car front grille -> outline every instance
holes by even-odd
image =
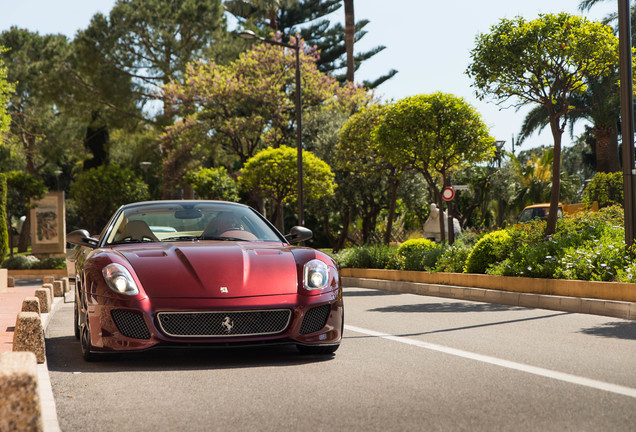
[[[245,311],[211,312],[161,312],[157,314],[161,330],[167,335],[175,337],[229,337],[246,336],[269,335],[283,332],[288,326],[291,316],[291,310],[287,309],[280,310]]]
[[[315,307],[307,311],[303,320],[300,331],[300,334],[304,335],[318,331],[322,329],[325,325],[331,309],[331,305],[328,304],[316,307]]]
[[[139,339],[150,339],[150,334],[143,317],[141,313],[135,311],[115,309],[111,311],[111,315],[115,324],[123,336]]]

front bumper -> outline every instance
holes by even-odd
[[[148,299],[138,300],[93,296],[87,308],[93,352],[120,352],[141,351],[159,347],[192,346],[210,347],[219,346],[236,346],[289,343],[302,345],[319,346],[337,345],[341,342],[343,323],[343,309],[342,290],[338,290],[314,296],[288,295],[226,299]],[[238,334],[234,330],[259,325],[256,318],[268,315],[270,311],[287,311],[288,318],[283,325],[273,326],[267,325],[268,331],[242,331]],[[160,319],[161,315],[184,317],[195,323],[195,330],[179,333],[167,327],[165,319]],[[196,321],[205,316],[205,325],[201,327]],[[244,318],[249,316],[253,323],[243,324]],[[207,331],[197,331],[203,327]]]

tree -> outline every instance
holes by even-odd
[[[21,29],[13,28],[0,34],[0,44],[8,49],[1,53],[7,68],[7,79],[12,83],[15,90],[9,98],[8,112],[11,116],[10,134],[5,143],[22,154],[25,160],[25,171],[33,175],[40,173],[45,167],[52,170],[57,166],[64,164],[65,159],[79,154],[80,135],[81,129],[71,116],[66,116],[71,108],[62,95],[65,94],[63,65],[69,53],[69,43],[64,35],[48,35],[44,36]]]
[[[373,133],[381,154],[396,166],[404,165],[419,172],[434,193],[439,210],[443,208],[441,193],[442,188],[448,185],[448,178],[452,172],[475,163],[490,160],[494,154],[494,139],[489,135],[488,130],[476,109],[462,99],[449,94],[439,92],[428,95],[420,95],[406,98],[388,106]],[[440,217],[440,228],[442,235],[442,241],[445,241],[444,219]]]
[[[234,180],[229,174],[226,168],[221,167],[217,168],[202,168],[198,170],[188,172],[186,176],[186,182],[192,186],[199,197],[203,199],[223,200],[237,202],[239,201],[238,188]]]
[[[304,0],[294,1],[230,0],[223,2],[229,12],[233,14],[244,28],[258,30],[264,35],[270,33],[274,29],[281,33],[283,41],[287,42],[298,35],[311,46],[316,46],[320,55],[317,64],[321,72],[331,74],[341,83],[345,83],[348,65],[346,35],[349,31],[354,33],[351,47],[353,51],[353,43],[362,39],[366,34],[365,27],[369,24],[369,20],[361,20],[354,24],[353,29],[338,23],[332,25],[325,17],[341,8],[343,0]],[[385,46],[378,46],[367,51],[354,54],[354,67],[357,71],[361,64],[386,48]],[[392,69],[386,74],[372,81],[364,82],[365,87],[370,89],[375,88],[395,75],[397,71]],[[277,7],[271,8],[267,7],[273,3],[277,3]],[[244,8],[245,4],[249,4],[250,8]],[[240,7],[233,7],[240,3]],[[275,17],[276,24],[272,23]]]
[[[0,57],[0,136],[1,136],[8,131],[10,123],[10,117],[7,111],[7,107],[11,93],[14,91],[13,86],[7,81],[8,75],[6,66]],[[4,53],[6,50],[0,43],[0,55]]]
[[[6,216],[7,192],[7,186],[6,175],[0,172],[0,264],[3,262],[7,255],[9,247],[9,237],[12,233],[8,230],[8,226]]]
[[[296,149],[285,146],[277,148],[268,148],[261,151],[246,162],[240,174],[239,183],[245,191],[256,191],[271,201],[272,215],[270,219],[276,222],[279,229],[283,230],[283,222],[281,209],[283,204],[293,202],[297,197],[297,154]],[[333,173],[328,165],[308,151],[303,151],[304,196],[307,201],[315,201],[332,194],[335,189]]]
[[[41,199],[47,192],[47,188],[41,179],[23,171],[12,171],[7,173],[7,201],[6,212],[9,223],[11,223],[13,217],[25,216],[25,221],[19,234],[18,252],[26,252],[29,244],[30,228],[30,222],[29,211],[31,207],[31,199],[36,201]]]
[[[345,188],[348,193],[342,200],[357,211],[362,220],[362,231],[364,244],[370,240],[370,235],[375,228],[378,215],[382,209],[388,208],[387,227],[384,234],[384,241],[387,245],[390,240],[397,199],[397,195],[403,170],[401,165],[393,163],[381,155],[372,135],[373,130],[387,108],[385,105],[375,104],[359,111],[349,118],[340,131],[339,138],[335,151],[334,163],[336,170],[339,187]]]
[[[557,208],[559,200],[561,155],[561,139],[572,109],[572,97],[585,92],[589,81],[611,74],[618,64],[618,40],[614,35],[611,28],[603,24],[591,22],[582,17],[562,13],[540,15],[537,20],[528,21],[521,17],[513,19],[503,19],[491,29],[490,33],[477,35],[476,46],[471,52],[472,61],[466,72],[473,80],[478,98],[493,97],[499,105],[511,101],[519,105],[538,104],[546,110],[554,143],[554,161],[552,173],[552,190],[550,200],[550,213],[546,226],[546,235],[554,234],[556,228]]]
[[[168,2],[161,0],[118,0],[107,18],[99,13],[94,16],[88,29],[78,33],[77,39],[88,49],[92,50],[99,64],[113,68],[126,75],[135,83],[138,94],[138,103],[146,108],[146,112],[162,124],[168,122],[171,116],[158,110],[156,104],[159,87],[167,84],[184,73],[187,64],[204,56],[211,43],[217,40],[224,30],[222,17],[223,11],[220,0],[173,0]],[[155,107],[148,106],[151,101]],[[162,119],[162,113],[168,117]]]
[[[197,164],[206,161],[211,165],[218,165],[221,161],[229,167],[243,164],[260,150],[268,146],[295,145],[296,130],[295,115],[295,53],[291,50],[267,44],[258,44],[227,66],[201,61],[191,64],[181,82],[174,82],[164,88],[164,98],[181,118],[167,129],[164,138],[165,158],[164,167],[167,193],[188,169],[197,168],[183,166],[197,154]],[[300,63],[302,82],[302,104],[303,116],[311,116],[313,112],[336,107],[351,112],[370,98],[365,91],[351,84],[342,87],[332,78],[317,70],[315,54],[301,40]],[[220,147],[229,157],[222,161],[214,160]]]
[[[131,202],[147,200],[148,196],[148,187],[132,170],[112,165],[89,169],[80,173],[70,189],[70,198],[74,200],[81,218],[83,227],[92,233],[99,233],[110,217],[121,205]]]
[[[587,88],[584,92],[572,95],[571,101],[572,107],[569,126],[571,136],[573,132],[574,124],[579,120],[588,120],[592,125],[593,140],[596,170],[600,172],[613,172],[620,171],[618,144],[618,127],[620,116],[620,103],[617,70],[610,76],[600,78],[596,80],[590,80]],[[543,106],[539,105],[530,111],[524,120],[520,134],[520,143],[527,137],[534,132],[542,129],[550,123],[546,110]]]

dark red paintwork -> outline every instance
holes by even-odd
[[[112,245],[103,245],[95,249],[82,248],[77,259],[77,325],[80,333],[85,329],[90,332],[90,352],[134,351],[178,344],[225,345],[261,342],[272,343],[290,343],[319,347],[332,347],[331,352],[341,343],[343,324],[343,304],[341,284],[337,266],[329,256],[313,249],[293,246],[283,240],[279,242],[215,241],[166,241]],[[272,335],[225,337],[221,339],[213,337],[171,337],[162,332],[157,321],[157,313],[170,311],[191,312],[264,310],[289,308],[292,312],[289,324],[284,332]],[[115,308],[141,312],[150,335],[146,340],[123,336],[112,319],[111,313]],[[114,292],[107,286],[101,270],[110,263],[119,263],[129,270],[139,288],[139,294],[131,296]],[[326,289],[309,291],[304,288],[302,271],[305,263],[317,258],[329,266],[331,278]],[[313,306],[330,304],[330,312],[324,327],[319,331],[302,335],[300,329],[306,311]]]

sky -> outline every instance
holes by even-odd
[[[495,140],[506,140],[505,148],[510,151],[513,136],[515,141],[528,108],[517,109],[511,108],[502,109],[490,101],[480,101],[475,98],[471,82],[465,73],[470,61],[470,51],[474,48],[475,38],[479,33],[486,33],[502,18],[513,18],[517,16],[533,19],[542,13],[566,12],[584,16],[592,20],[599,20],[616,11],[618,0],[608,0],[596,5],[588,12],[582,13],[578,10],[579,0],[459,0],[453,1],[427,0],[355,0],[355,21],[366,19],[370,21],[366,28],[367,34],[356,45],[355,50],[362,52],[383,44],[387,48],[362,64],[355,77],[355,81],[373,80],[395,68],[399,73],[376,89],[376,94],[386,101],[395,101],[410,96],[440,91],[464,98],[478,110]],[[72,39],[78,30],[86,28],[95,12],[108,13],[117,0],[0,0],[0,32],[15,26],[44,34],[61,33]],[[516,152],[544,145],[552,145],[552,138],[548,127],[515,147]],[[342,9],[329,17],[344,24],[344,13]],[[567,131],[562,140],[565,146],[572,144]],[[575,130],[575,135],[583,130],[582,122]]]

